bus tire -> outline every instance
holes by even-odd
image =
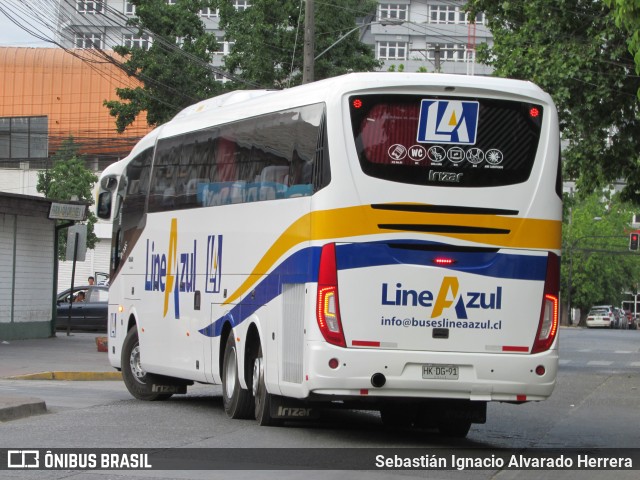
[[[439,423],[438,426],[438,430],[441,435],[446,437],[459,438],[465,438],[469,432],[472,422],[469,420],[448,420],[450,421]]]
[[[156,401],[165,400],[171,397],[173,393],[158,393],[152,391],[152,386],[153,374],[148,373],[141,367],[140,360],[140,349],[137,329],[134,325],[128,332],[123,344],[121,361],[122,365],[122,377],[126,387],[133,397],[140,400],[151,401]]]
[[[281,425],[282,421],[271,416],[271,407],[274,400],[274,396],[267,392],[264,377],[264,365],[261,345],[258,350],[257,357],[254,359],[252,385],[252,392],[254,396],[255,406],[254,412],[257,423],[261,426],[274,426]]]
[[[223,360],[222,380],[223,402],[224,410],[229,417],[235,419],[245,419],[252,418],[254,406],[253,397],[249,390],[242,389],[239,380],[237,351],[233,332],[230,332],[227,338]]]

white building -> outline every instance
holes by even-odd
[[[422,71],[472,75],[487,75],[491,73],[491,68],[475,63],[476,46],[482,43],[492,44],[492,37],[487,27],[483,13],[471,20],[464,10],[466,1],[456,0],[398,0],[391,2],[379,0],[376,16],[362,40],[375,48],[376,58],[384,61],[384,69],[393,68],[397,70],[401,68],[408,72]]]
[[[361,39],[364,43],[371,45],[377,59],[384,60],[384,70],[392,68],[410,72],[421,71],[476,75],[488,75],[491,71],[490,67],[475,63],[476,46],[481,43],[492,43],[492,38],[482,14],[471,21],[464,10],[466,0],[398,0],[392,1],[378,0],[377,10],[369,15],[355,20],[362,26]],[[126,26],[126,21],[135,15],[135,6],[128,0],[79,1],[60,0],[58,30],[58,40],[64,48],[110,48],[116,45],[137,46],[145,49],[153,40],[149,34],[141,34],[137,29]],[[224,55],[229,52],[230,44],[219,27],[218,12],[209,8],[201,10],[200,15],[207,31],[216,33],[220,47],[213,60],[213,66],[222,68]],[[231,0],[237,11],[251,7],[251,0]],[[340,33],[336,33],[336,40],[340,39]],[[177,0],[165,0],[170,4]]]

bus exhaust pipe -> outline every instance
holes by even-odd
[[[371,378],[371,385],[377,388],[380,388],[384,386],[386,382],[386,377],[381,373],[374,373]]]

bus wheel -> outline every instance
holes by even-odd
[[[253,401],[253,397],[250,391],[241,388],[239,381],[237,351],[233,331],[228,336],[224,352],[222,376],[223,392],[223,403],[225,411],[229,417],[236,419],[242,419],[251,418],[254,406]]]
[[[122,375],[125,385],[132,396],[140,400],[152,401],[161,400],[165,400],[171,397],[173,393],[157,393],[152,391],[152,383],[153,375],[148,373],[142,368],[140,360],[140,349],[137,329],[135,326],[129,330],[123,345],[121,362],[122,364]]]
[[[271,405],[274,401],[274,397],[266,391],[266,387],[264,377],[264,365],[262,351],[260,345],[257,356],[254,360],[252,386],[252,391],[255,403],[255,417],[259,426],[275,426],[280,425],[282,421],[271,416]]]
[[[469,432],[472,422],[468,420],[451,420],[438,424],[438,429],[440,434],[447,437],[458,438],[465,438]]]

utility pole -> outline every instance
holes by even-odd
[[[440,44],[436,44],[435,47],[434,51],[435,71],[437,73],[441,73],[441,48]]]
[[[314,5],[314,0],[306,0],[305,13],[304,49],[303,84],[309,83],[314,81],[314,70],[315,30]]]

